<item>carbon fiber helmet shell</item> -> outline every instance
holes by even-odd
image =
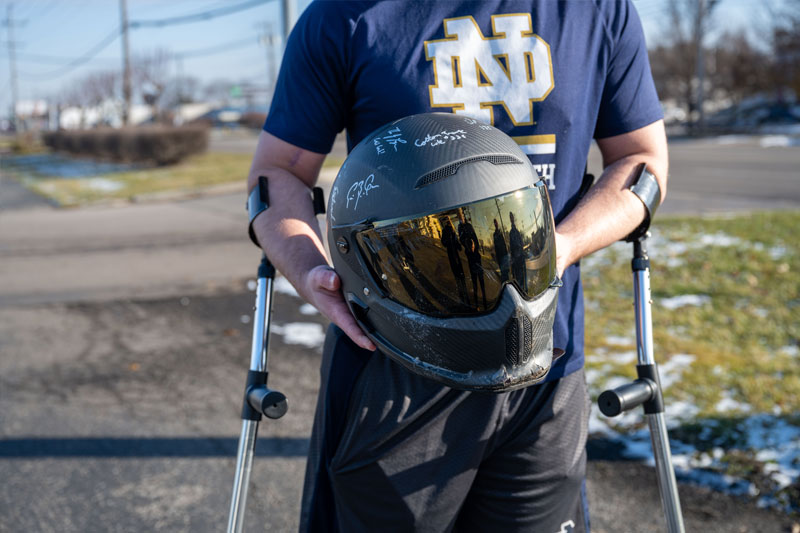
[[[505,391],[540,382],[549,371],[553,357],[552,331],[559,283],[555,268],[554,225],[546,188],[517,144],[502,131],[471,118],[445,113],[428,113],[401,118],[376,130],[352,149],[332,185],[327,215],[328,241],[332,262],[342,281],[342,293],[355,318],[380,351],[412,371],[457,389]],[[368,230],[448,212],[455,213],[468,206],[528,190],[544,212],[536,229],[543,240],[536,261],[528,260],[547,283],[534,294],[526,294],[516,283],[500,283],[495,305],[487,308],[485,286],[482,290],[485,305],[480,309],[477,289],[474,293],[476,310],[472,313],[427,313],[388,293],[386,272],[379,276],[360,236]],[[401,266],[420,277],[412,255]],[[490,258],[485,241],[483,256]]]

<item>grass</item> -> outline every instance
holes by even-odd
[[[178,164],[96,176],[66,179],[57,177],[25,175],[16,172],[16,178],[28,187],[38,193],[53,200],[62,207],[74,207],[115,200],[132,201],[154,195],[169,193],[192,193],[212,187],[226,185],[245,187],[245,179],[249,170],[252,158],[252,154],[218,153],[213,152],[193,156]],[[341,166],[341,161],[334,158],[327,158],[324,167]]]
[[[753,484],[757,492],[795,513],[800,512],[800,480],[778,490],[767,461],[758,459],[758,449],[748,448],[750,423],[763,415],[767,424],[785,424],[800,428],[800,241],[795,237],[800,224],[800,212],[777,211],[718,218],[680,217],[657,219],[648,242],[651,267],[652,314],[655,358],[661,369],[662,382],[672,362],[689,362],[679,372],[674,371],[664,392],[668,413],[671,404],[689,406],[670,436],[697,449],[696,459],[713,449],[725,451],[710,470],[742,478]],[[586,365],[593,399],[606,388],[606,382],[620,376],[635,378],[635,343],[630,244],[618,243],[585,259],[581,265],[586,301]],[[625,424],[614,419],[604,419],[622,433],[643,428],[641,421]],[[690,295],[696,302],[674,307],[666,304]],[[629,353],[631,361],[616,355]]]
[[[800,223],[800,212],[771,212],[728,218],[673,218],[656,221],[650,246],[654,344],[657,363],[663,364],[676,354],[691,354],[696,358],[678,381],[666,390],[666,396],[692,402],[699,410],[699,415],[714,416],[716,403],[726,397],[748,405],[755,411],[775,414],[800,412],[800,368],[797,351],[800,340],[800,246],[795,235]],[[586,324],[587,366],[601,373],[610,370],[633,376],[633,364],[608,369],[609,363],[591,356],[620,350],[619,337],[632,339],[628,350],[634,349],[630,247],[621,243],[588,260],[582,269],[588,306]],[[700,295],[705,303],[671,309],[658,303],[682,295]]]

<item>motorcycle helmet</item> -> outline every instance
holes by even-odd
[[[552,330],[560,281],[557,276],[553,217],[546,186],[516,143],[502,131],[471,118],[445,113],[428,113],[401,118],[376,130],[352,149],[332,185],[327,218],[328,240],[333,265],[341,279],[344,298],[358,323],[381,352],[416,373],[458,389],[504,391],[540,382],[550,369],[554,354]]]

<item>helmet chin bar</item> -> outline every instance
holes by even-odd
[[[561,355],[563,350],[553,350],[552,329],[557,301],[558,287],[551,287],[532,300],[524,300],[514,286],[507,285],[500,303],[494,311],[480,316],[480,321],[470,317],[436,318],[411,311],[390,300],[383,298],[372,299],[366,294],[363,299],[351,293],[347,293],[347,300],[358,323],[383,353],[413,372],[453,388],[469,390],[503,392],[538,383],[545,378],[555,357]],[[373,319],[394,315],[396,322],[406,322],[404,328],[397,324],[374,324]],[[384,313],[370,313],[370,308],[384,306]],[[455,353],[457,358],[447,357],[444,353]]]

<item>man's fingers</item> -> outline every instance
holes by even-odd
[[[362,348],[373,352],[376,348],[374,344],[361,329],[347,309],[346,311],[346,315],[340,317],[340,320],[334,321],[350,339]]]
[[[363,332],[350,312],[339,290],[341,286],[341,280],[333,269],[325,265],[321,265],[316,267],[309,272],[309,279],[312,292],[316,293],[313,297],[315,306],[334,323],[341,328],[347,336],[360,347],[372,351],[376,349],[375,345]]]

